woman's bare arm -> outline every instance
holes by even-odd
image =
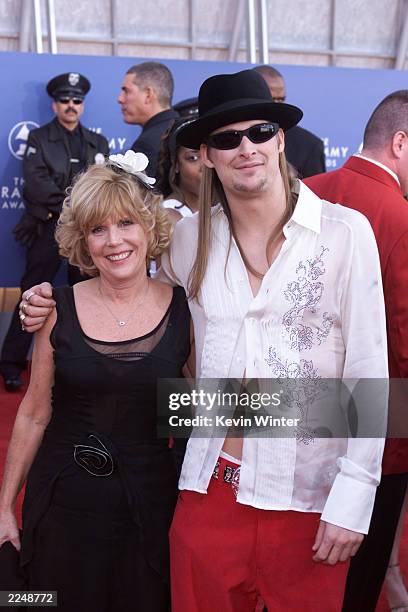
[[[18,550],[19,544],[17,525],[14,514],[17,495],[22,488],[39,447],[46,427],[51,417],[51,392],[54,376],[53,349],[50,342],[50,333],[56,321],[56,314],[54,309],[45,324],[35,338],[30,381],[27,391],[18,409],[8,449],[2,486],[0,492],[0,546],[9,539]]]

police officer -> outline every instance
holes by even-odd
[[[179,114],[181,118],[187,118],[194,119],[198,118],[198,97],[194,97],[192,98],[184,99],[173,105],[173,109]]]
[[[53,98],[52,108],[56,116],[51,122],[30,132],[23,161],[24,195],[26,210],[22,218],[13,231],[18,242],[27,247],[26,267],[21,282],[22,291],[45,279],[51,281],[57,273],[62,261],[54,237],[55,228],[67,188],[76,174],[91,164],[102,163],[109,152],[108,142],[104,137],[81,126],[80,119],[84,111],[84,99],[91,86],[89,80],[78,73],[71,72],[57,76],[49,81],[46,92]],[[30,346],[31,338],[21,328],[17,307],[16,307],[1,353],[0,369],[7,391],[18,390],[22,384],[20,374],[26,365],[26,357]],[[71,285],[81,279],[78,269],[69,267],[69,281]]]

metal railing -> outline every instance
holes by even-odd
[[[20,25],[19,46],[19,51],[30,51],[34,26],[34,48],[37,53],[43,53],[44,49],[43,44],[44,35],[42,29],[42,7],[41,0],[22,0],[21,7]],[[46,7],[47,35],[49,50],[51,54],[57,54],[57,37],[56,30],[55,7],[54,0],[46,0]]]

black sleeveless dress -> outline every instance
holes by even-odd
[[[58,318],[50,338],[54,348],[55,380],[52,401],[52,417],[28,477],[23,508],[23,530],[21,562],[27,573],[29,590],[58,590],[58,609],[67,612],[161,612],[169,609],[168,560],[168,533],[177,496],[177,479],[173,456],[167,440],[156,438],[156,388],[158,378],[178,378],[190,351],[189,328],[189,312],[184,290],[175,287],[170,305],[160,324],[148,334],[134,340],[114,343],[92,340],[83,333],[77,317],[72,288],[63,287],[54,291]]]

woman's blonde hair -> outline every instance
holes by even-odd
[[[234,227],[230,209],[221,183],[214,169],[203,167],[203,172],[200,189],[199,202],[199,219],[198,242],[196,258],[188,280],[188,286],[189,298],[198,300],[198,295],[207,269],[211,240],[211,207],[215,204],[220,203],[228,220],[230,232],[230,240],[227,255],[227,261],[230,252],[232,237],[234,238],[247,270],[257,277],[262,278],[262,274],[253,268],[239,242]],[[286,205],[285,210],[278,224],[269,237],[266,250],[268,254],[269,249],[279,237],[284,226],[292,216],[296,203],[297,197],[291,190],[292,177],[289,173],[288,166],[284,152],[279,152],[279,167],[284,187],[286,199]]]
[[[55,236],[62,256],[68,258],[70,264],[80,267],[89,276],[98,276],[98,271],[91,258],[87,244],[87,236],[91,229],[111,218],[115,221],[122,219],[131,219],[139,222],[145,229],[147,236],[147,259],[158,258],[168,246],[171,238],[172,226],[167,219],[167,214],[161,205],[162,198],[146,187],[135,177],[106,163],[101,165],[93,165],[76,179],[64,201]]]

